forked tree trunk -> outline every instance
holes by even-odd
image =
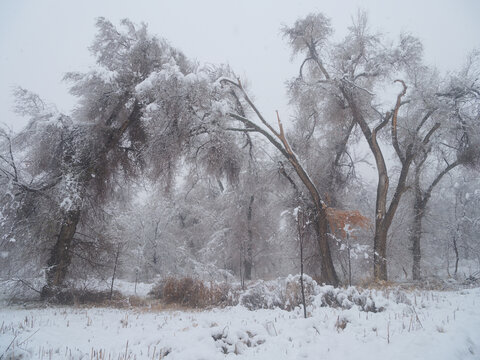
[[[421,280],[421,249],[422,227],[423,219],[426,213],[427,205],[434,189],[444,176],[462,163],[458,160],[448,165],[444,170],[439,173],[424,193],[420,187],[420,176],[425,159],[416,166],[415,173],[415,191],[414,214],[411,237],[413,261],[412,270],[412,274],[413,280]]]
[[[374,277],[375,281],[385,281],[388,279],[387,274],[387,240],[388,232],[399,205],[400,200],[403,194],[407,190],[406,182],[410,167],[416,155],[414,148],[414,143],[408,144],[405,149],[401,149],[397,136],[397,128],[398,114],[402,103],[402,99],[406,93],[407,87],[403,81],[399,80],[394,81],[399,82],[403,85],[403,90],[397,97],[396,105],[392,111],[385,114],[377,126],[371,129],[364,117],[361,108],[353,95],[351,90],[342,87],[341,90],[351,109],[353,118],[360,127],[363,134],[375,159],[378,177],[375,220],[374,251]],[[389,180],[388,171],[383,154],[377,140],[377,134],[390,123],[392,144],[395,151],[401,164],[401,168],[399,178],[392,197],[388,204]],[[439,122],[434,124],[423,138],[422,145],[427,146],[431,137],[440,126]],[[423,126],[430,117],[434,111],[430,110],[424,116],[420,123],[415,130],[416,134],[420,134]]]

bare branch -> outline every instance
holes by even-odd
[[[441,172],[440,172],[425,192],[422,201],[424,204],[425,206],[431,196],[432,191],[445,175],[458,166],[462,164],[460,160],[456,160],[456,161],[450,164]]]
[[[235,119],[240,121],[248,126],[249,128],[254,129],[258,132],[265,136],[277,149],[281,151],[284,156],[288,158],[288,154],[285,150],[281,143],[278,142],[272,135],[262,128],[250,120],[237,114],[233,113],[228,113],[229,116]]]
[[[391,112],[387,112],[380,123],[374,128],[373,133],[376,134],[384,127],[388,124],[392,115],[392,113]]]
[[[425,116],[424,116],[419,124],[416,129],[416,132],[417,134],[425,123],[431,116],[436,110],[437,109],[431,109],[433,110],[429,110]]]
[[[263,116],[254,104],[244,89],[239,79],[238,78],[238,83],[236,83],[230,80],[225,79],[222,81],[227,81],[235,86],[239,89],[241,90],[242,94],[249,105],[253,110],[264,126],[265,125],[274,135],[278,136],[278,134],[269,123],[265,120]]]
[[[259,131],[253,128],[225,128],[224,130],[230,131],[245,132],[257,132]]]
[[[406,95],[407,87],[403,80],[398,80],[398,79],[393,82],[398,82],[402,84],[403,88],[402,92],[397,96],[397,101],[393,112],[391,132],[393,146],[402,164],[404,164],[406,160],[404,155],[401,150],[398,142],[397,127],[398,113],[400,108],[402,104],[402,97]]]
[[[372,96],[374,96],[376,95],[367,89],[358,85],[345,77],[344,77],[340,80],[344,81],[358,89],[363,91]]]
[[[435,123],[435,124],[430,130],[425,137],[422,143],[425,145],[428,144],[429,141],[431,137],[434,133],[440,126],[440,123]]]

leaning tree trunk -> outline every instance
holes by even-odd
[[[51,255],[47,262],[46,285],[42,291],[42,297],[47,298],[56,295],[54,289],[62,286],[66,277],[73,255],[71,250],[74,236],[81,216],[81,209],[78,207],[73,210],[67,211],[60,228],[60,231],[55,244],[51,251]],[[102,151],[106,153],[110,152],[118,143],[129,126],[141,117],[139,101],[135,101],[133,108],[127,115],[125,112],[124,98],[116,107],[106,122],[107,127],[111,125],[114,120],[123,116],[124,120],[119,127],[106,133],[108,135],[105,140],[105,144]],[[108,164],[102,163],[93,163],[87,168],[82,170],[83,175],[80,177],[79,182],[85,191],[91,178],[91,174],[96,174],[100,167],[108,166]],[[81,193],[80,198],[82,199],[85,193]],[[67,158],[70,160],[70,153]]]
[[[228,128],[232,131],[250,132],[252,131],[262,134],[271,144],[277,148],[293,167],[302,182],[308,190],[312,201],[315,205],[316,213],[316,226],[317,236],[322,264],[321,265],[321,271],[323,280],[328,284],[338,286],[339,281],[332,260],[328,239],[328,224],[326,210],[327,206],[323,201],[315,185],[302,165],[290,146],[284,132],[283,126],[277,111],[277,116],[279,131],[276,131],[264,118],[248,96],[241,84],[228,79],[223,78],[222,81],[236,87],[241,91],[245,100],[250,106],[262,123],[267,129],[263,128],[240,114],[232,113],[228,113],[230,117],[241,122],[248,126],[244,129]],[[232,92],[234,96],[238,98],[234,91]]]
[[[71,249],[72,245],[72,241],[78,224],[80,219],[81,212],[77,209],[68,211],[62,224],[55,244],[51,251],[50,257],[47,262],[46,280],[47,284],[42,291],[42,296],[47,297],[53,295],[54,289],[62,285],[66,277],[68,269],[72,259],[72,253]]]

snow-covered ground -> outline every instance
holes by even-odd
[[[347,309],[320,306],[320,297],[309,308],[310,316],[305,320],[299,308],[291,312],[278,309],[250,311],[241,306],[203,311],[160,311],[152,309],[130,309],[58,307],[28,309],[16,307],[0,308],[0,359],[158,359],[162,358],[187,360],[202,359],[336,359],[423,359],[480,359],[480,288],[450,292],[416,291],[406,292],[372,292],[377,307],[385,307],[384,311],[374,313],[359,310],[357,306]]]

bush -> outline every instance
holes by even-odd
[[[359,289],[352,287],[346,288],[348,289],[335,288],[331,286],[321,286],[315,298],[315,305],[323,307],[332,307],[336,308],[349,309],[356,305],[360,311],[373,312],[380,312],[385,309],[376,305],[372,295],[372,291]]]
[[[244,293],[240,294],[238,302],[250,310],[279,308],[290,311],[302,304],[302,299],[300,279],[300,275],[290,276],[284,279],[282,278],[271,281],[258,281],[248,287]],[[316,292],[317,283],[307,275],[303,275],[304,282],[306,305],[310,305],[312,301],[312,297]]]
[[[284,303],[284,297],[278,289],[270,283],[260,280],[255,283],[247,288],[245,292],[241,293],[235,303],[238,303],[250,310],[265,309],[271,309],[277,307],[281,308]]]
[[[191,307],[224,306],[229,304],[229,296],[230,288],[227,284],[205,283],[200,280],[187,277],[181,278],[169,277],[158,282],[149,293],[152,297],[161,300],[167,304],[176,304]]]
[[[55,295],[48,299],[49,303],[54,303],[66,305],[91,305],[106,304],[110,302],[117,302],[124,299],[122,295],[119,291],[113,291],[111,300],[110,297],[110,291],[108,290],[104,291],[100,290],[78,289],[66,289],[61,291],[56,292]]]
[[[157,283],[152,289],[149,294],[167,304],[176,304],[191,307],[224,306],[231,305],[241,305],[250,310],[279,308],[285,310],[290,311],[302,305],[302,299],[300,279],[300,275],[290,276],[270,281],[259,280],[250,284],[246,290],[225,284],[207,283],[189,277],[183,278],[169,277]],[[319,286],[316,281],[304,274],[304,282],[306,306],[321,307],[330,307],[348,309],[357,306],[360,311],[375,312],[383,311],[386,299],[374,290],[351,287],[347,288],[335,288],[331,286]],[[398,291],[394,293],[397,302],[408,303],[408,299],[405,293]]]
[[[302,295],[301,290],[300,275],[291,276],[291,275],[286,278],[285,291],[285,295],[286,299],[284,309],[290,311],[296,307],[302,305]],[[316,287],[318,287],[317,283],[309,276],[304,274],[303,277],[304,289],[306,304],[308,307],[312,302],[312,298],[316,293]]]

